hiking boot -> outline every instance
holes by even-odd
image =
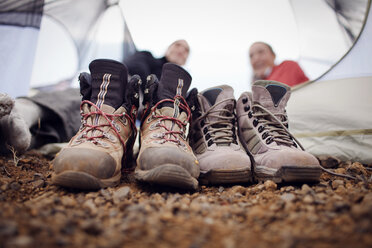
[[[236,102],[232,88],[226,85],[222,85],[205,90],[197,95],[196,103],[193,107],[192,117],[193,121],[190,130],[190,144],[200,164],[200,173],[199,182],[206,184],[245,183],[252,181],[251,166],[251,162],[249,157],[239,143],[237,139],[237,134],[235,108]]]
[[[309,182],[318,181],[321,173],[321,169],[318,160],[312,155],[304,151],[302,146],[288,130],[288,118],[285,109],[288,100],[290,96],[290,87],[278,82],[261,80],[255,82],[252,87],[252,94],[246,92],[241,95],[237,103],[237,111],[239,131],[239,137],[243,146],[254,158],[254,175],[257,180],[262,181],[269,179],[278,183],[283,182]]]
[[[119,183],[122,169],[126,171],[131,169],[130,158],[131,160],[131,151],[136,134],[135,119],[138,106],[138,92],[140,81],[139,77],[134,75],[128,84],[127,68],[121,63],[111,60],[95,60],[90,63],[89,67],[91,74],[85,73],[80,75],[80,85],[82,97],[81,110],[82,123],[80,129],[77,133],[70,141],[67,147],[63,148],[53,161],[54,172],[51,180],[58,185],[73,188],[93,190],[106,187],[113,186]]]
[[[149,76],[146,85],[144,95],[144,100],[145,110],[141,121],[140,138],[140,147],[135,174],[136,179],[140,181],[170,186],[185,189],[198,189],[198,184],[199,168],[197,160],[192,151],[186,139],[186,129],[190,119],[191,113],[185,98],[186,93],[191,83],[191,76],[182,68],[172,63],[168,63],[163,66],[160,82],[159,83],[154,75]]]

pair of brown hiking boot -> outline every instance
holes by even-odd
[[[138,76],[134,76],[127,82],[128,75],[126,67],[119,62],[108,60],[95,60],[89,66],[90,74],[86,73],[80,76],[80,86],[83,99],[81,107],[82,124],[80,130],[71,140],[66,148],[62,149],[53,162],[54,171],[52,179],[55,184],[67,187],[82,189],[97,189],[116,185],[120,182],[121,172],[125,173],[134,169],[136,165],[132,159],[133,152],[132,150],[137,130],[135,124],[137,109],[139,105],[139,88],[141,83]],[[196,189],[198,185],[199,168],[198,163],[186,139],[186,132],[191,116],[191,112],[185,99],[191,83],[191,77],[185,70],[174,64],[168,63],[163,66],[162,75],[160,81],[153,75],[149,76],[144,88],[144,99],[143,103],[145,107],[141,120],[140,137],[140,147],[135,174],[137,180],[187,189]]]
[[[298,148],[298,144],[286,128],[288,121],[285,112],[285,106],[290,94],[290,88],[280,83],[271,81],[258,81],[253,86],[252,93],[243,93],[236,104],[232,88],[226,85],[210,88],[198,94],[195,88],[186,95],[191,83],[191,76],[179,66],[169,63],[164,65],[160,82],[153,75],[149,76],[144,88],[144,110],[141,118],[140,139],[140,146],[135,173],[135,177],[141,181],[186,189],[197,189],[198,182],[214,184],[251,182],[255,179],[262,180],[271,179],[277,182],[288,181],[315,181],[319,179],[320,167],[316,158]],[[53,161],[54,171],[53,182],[63,186],[84,189],[95,189],[116,185],[120,180],[121,172],[131,170],[136,166],[131,162],[133,144],[136,134],[136,128],[134,123],[139,102],[138,95],[140,80],[135,75],[128,84],[126,67],[116,62],[104,60],[92,61],[90,66],[91,76],[84,74],[80,77],[81,91],[83,96],[82,109],[82,125],[78,133]]]

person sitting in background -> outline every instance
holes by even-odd
[[[160,58],[155,58],[150,52],[146,51],[138,51],[124,60],[124,64],[127,64],[129,75],[139,75],[144,83],[147,76],[151,74],[155,74],[159,80],[161,75],[163,65],[168,62],[174,63],[180,66],[185,65],[189,55],[190,49],[189,45],[186,40],[176,40],[168,47],[164,56]]]
[[[79,89],[72,88],[63,91],[45,92],[40,92],[36,95],[31,97],[21,97],[14,100],[5,94],[0,94],[0,153],[7,153],[11,150],[20,154],[30,149],[36,148],[49,143],[59,143],[69,141],[79,128],[81,123],[80,116],[80,108],[81,98]],[[185,64],[189,55],[190,49],[188,43],[184,40],[175,40],[166,50],[164,57],[156,58],[148,51],[139,51],[127,58],[124,62],[127,67],[129,75],[139,75],[144,83],[148,75],[154,74],[160,79],[163,65],[169,61],[180,66]]]
[[[276,66],[275,61],[276,55],[275,53],[270,45],[264,42],[259,41],[252,44],[249,49],[249,55],[250,61],[253,71],[253,78],[252,83],[257,80],[272,80],[281,82],[286,84],[292,87],[299,84],[309,80],[297,62],[289,60],[286,60]]]

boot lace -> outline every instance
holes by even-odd
[[[217,106],[226,102],[232,102],[235,107],[235,99],[229,98],[220,101],[214,105],[206,112],[196,119],[196,122],[200,121],[206,140],[208,140],[208,146],[211,146],[214,142],[218,145],[225,144],[229,144],[233,143],[237,144],[235,132],[235,118],[236,118],[234,113],[227,109],[216,109]],[[216,118],[219,120],[213,121],[206,121],[206,117],[210,118]]]
[[[172,99],[164,99],[156,103],[152,109],[153,118],[159,119],[158,120],[154,127],[164,128],[166,131],[158,135],[154,138],[158,138],[161,140],[160,143],[171,142],[175,143],[178,145],[183,145],[178,137],[182,137],[185,141],[186,138],[185,131],[186,131],[186,127],[189,122],[191,115],[191,111],[185,99],[181,95],[177,95]],[[155,115],[155,111],[159,106],[161,104],[165,102],[169,102],[173,103],[174,107],[174,111],[173,116],[161,115]],[[181,121],[176,117],[180,114],[180,110],[186,111],[187,117],[185,121]],[[165,121],[171,121],[173,125],[169,126],[165,125]],[[180,131],[173,130],[176,124],[179,127]]]
[[[95,104],[87,100],[83,100],[80,106],[82,121],[82,129],[86,128],[82,136],[82,137],[89,141],[91,141],[95,144],[99,143],[99,139],[107,138],[107,134],[105,132],[102,128],[108,126],[113,130],[115,134],[118,138],[125,149],[125,143],[119,132],[119,129],[114,122],[114,117],[119,117],[123,119],[127,118],[130,121],[132,129],[136,131],[134,120],[133,116],[128,115],[127,113],[119,114],[109,114],[104,112]],[[88,124],[87,119],[91,117],[94,118],[98,118],[96,117],[101,116],[106,120],[106,124],[98,124],[100,125],[92,124]],[[83,107],[85,103],[92,106],[97,110],[91,111],[87,113],[83,113]],[[97,135],[93,135],[95,131],[99,131]],[[93,134],[90,136],[86,136],[90,132]]]
[[[300,143],[288,130],[288,119],[286,114],[284,113],[273,114],[263,106],[257,104],[253,104],[252,109],[256,109],[259,111],[252,112],[252,116],[255,117],[253,124],[255,127],[259,125],[258,131],[262,134],[262,138],[266,139],[266,143],[269,144],[274,141],[278,144],[284,144],[284,145],[297,147],[297,145],[304,151],[305,151],[304,147]],[[355,180],[360,180],[354,176],[336,173],[319,165],[322,170],[330,174],[335,176],[342,177]]]

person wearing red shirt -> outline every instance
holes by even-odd
[[[253,81],[262,79],[265,80],[272,80],[281,82],[286,84],[292,87],[301,83],[309,80],[297,62],[289,60],[284,61],[276,66],[274,62],[276,57],[275,53],[270,45],[266,43],[262,42],[256,42],[251,45],[249,51],[249,55],[251,64],[253,71]]]

